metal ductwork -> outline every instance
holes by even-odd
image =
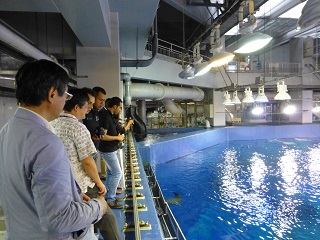
[[[132,99],[137,100],[143,100],[150,99],[154,100],[171,99],[190,99],[194,101],[201,101],[204,97],[204,91],[197,87],[190,88],[180,87],[166,86],[160,83],[154,84],[136,83],[132,83],[131,85],[130,92]]]
[[[14,32],[7,27],[0,23],[0,41],[4,42],[7,45],[17,50],[27,56],[37,60],[44,59],[54,62],[61,67],[69,74],[69,72],[66,68],[62,66],[47,55],[29,43],[24,39]]]
[[[135,68],[142,67],[146,67],[152,64],[154,60],[158,50],[158,41],[157,22],[157,15],[154,20],[153,36],[152,45],[152,56],[150,59],[144,60],[120,60],[120,67],[137,67]]]

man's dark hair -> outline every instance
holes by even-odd
[[[81,108],[87,103],[85,102],[89,102],[89,99],[88,94],[82,89],[72,88],[68,90],[69,93],[73,95],[73,96],[70,100],[66,101],[64,108],[65,111],[71,112],[72,109],[77,105]]]
[[[92,89],[94,91],[95,95],[93,96],[97,96],[99,92],[104,93],[102,94],[106,95],[106,91],[102,88],[100,87],[97,87],[97,86]]]
[[[89,95],[91,95],[95,97],[96,96],[95,92],[91,89],[86,87],[84,87],[81,89]]]
[[[19,70],[16,75],[15,79],[16,89],[16,98],[18,102],[24,104],[28,106],[40,106],[43,101],[48,97],[49,90],[53,87],[57,91],[59,96],[63,96],[66,90],[69,79],[67,72],[62,68],[53,62],[46,60],[42,59],[37,61],[25,63]]]
[[[105,101],[105,108],[108,108],[110,100],[111,100],[111,98],[107,98]]]
[[[108,107],[113,107],[114,105],[119,106],[122,101],[119,97],[112,97],[109,102]]]

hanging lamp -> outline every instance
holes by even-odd
[[[242,101],[244,103],[254,103],[255,101],[255,99],[253,97],[252,92],[250,87],[246,87],[244,92],[245,96]]]
[[[219,67],[226,64],[232,60],[235,55],[231,53],[223,51],[221,51],[223,47],[222,43],[221,45],[220,30],[220,24],[216,24],[214,28],[214,29],[211,30],[210,39],[210,44],[211,46],[210,51],[213,55],[209,61],[208,60],[208,65],[210,65],[210,67]]]
[[[233,105],[235,104],[231,102],[230,95],[228,91],[225,91],[224,95],[224,99],[223,104],[226,105]]]
[[[232,46],[231,47],[232,50],[233,48],[235,53],[243,54],[250,53],[257,51],[265,47],[272,39],[272,37],[266,34],[262,33],[257,33],[259,32],[253,33],[253,31],[257,25],[255,16],[254,15],[254,1],[252,0],[248,0],[250,1],[243,1],[240,6],[239,11],[239,33],[244,35],[243,37]],[[245,7],[249,6],[249,13],[248,20],[245,24],[243,21],[243,11]]]
[[[238,99],[237,91],[234,91],[233,93],[233,97],[231,101],[231,103],[236,104],[241,104],[241,102],[239,98]]]
[[[286,86],[283,80],[282,81],[278,81],[277,84],[277,92],[278,92],[274,98],[274,100],[290,100],[291,98],[291,96],[287,93],[288,89],[287,91],[287,84]]]
[[[193,58],[194,60],[193,64],[195,69],[194,74],[195,76],[199,76],[204,74],[208,72],[211,68],[208,64],[207,62],[202,62],[203,58],[200,55],[200,42],[197,42],[194,47],[193,52]]]
[[[269,101],[266,95],[265,94],[264,90],[264,86],[260,86],[262,87],[259,87],[258,92],[258,94],[256,98],[255,99],[256,102],[263,102],[261,103],[267,102]]]

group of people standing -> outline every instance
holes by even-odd
[[[121,199],[115,197],[122,173],[117,154],[119,145],[124,139],[124,132],[133,124],[133,120],[129,120],[124,127],[119,125],[118,118],[122,110],[122,102],[120,98],[114,97],[110,99],[109,104],[105,107],[106,91],[98,86],[92,89],[84,88],[80,89],[76,88],[68,89],[68,75],[63,69],[54,63],[46,60],[41,60],[24,64],[16,74],[16,96],[19,106],[11,120],[1,129],[0,136],[0,199],[5,215],[7,234],[7,239],[95,239],[92,232],[88,230],[92,224],[99,229],[104,239],[121,239],[115,215],[110,208],[122,208]],[[97,149],[107,164],[107,178],[106,185],[101,181],[96,164]]]

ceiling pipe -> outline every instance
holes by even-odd
[[[150,59],[144,60],[120,60],[120,67],[137,67],[135,68],[142,67],[146,67],[152,64],[156,56],[158,49],[158,41],[157,22],[157,16],[155,16],[153,28],[153,32],[152,49],[152,56]]]
[[[204,91],[197,87],[190,88],[180,87],[166,86],[160,83],[155,84],[137,83],[132,83],[130,89],[131,96],[133,100],[145,100],[149,99],[153,100],[172,99],[190,99],[194,101],[201,101],[204,97]]]
[[[9,29],[0,22],[0,41],[1,41],[15,49],[27,56],[37,60],[44,59],[54,62],[62,68],[69,74],[69,72],[66,68],[61,65],[56,61],[29,43],[24,39],[17,34],[13,32],[13,31]]]

